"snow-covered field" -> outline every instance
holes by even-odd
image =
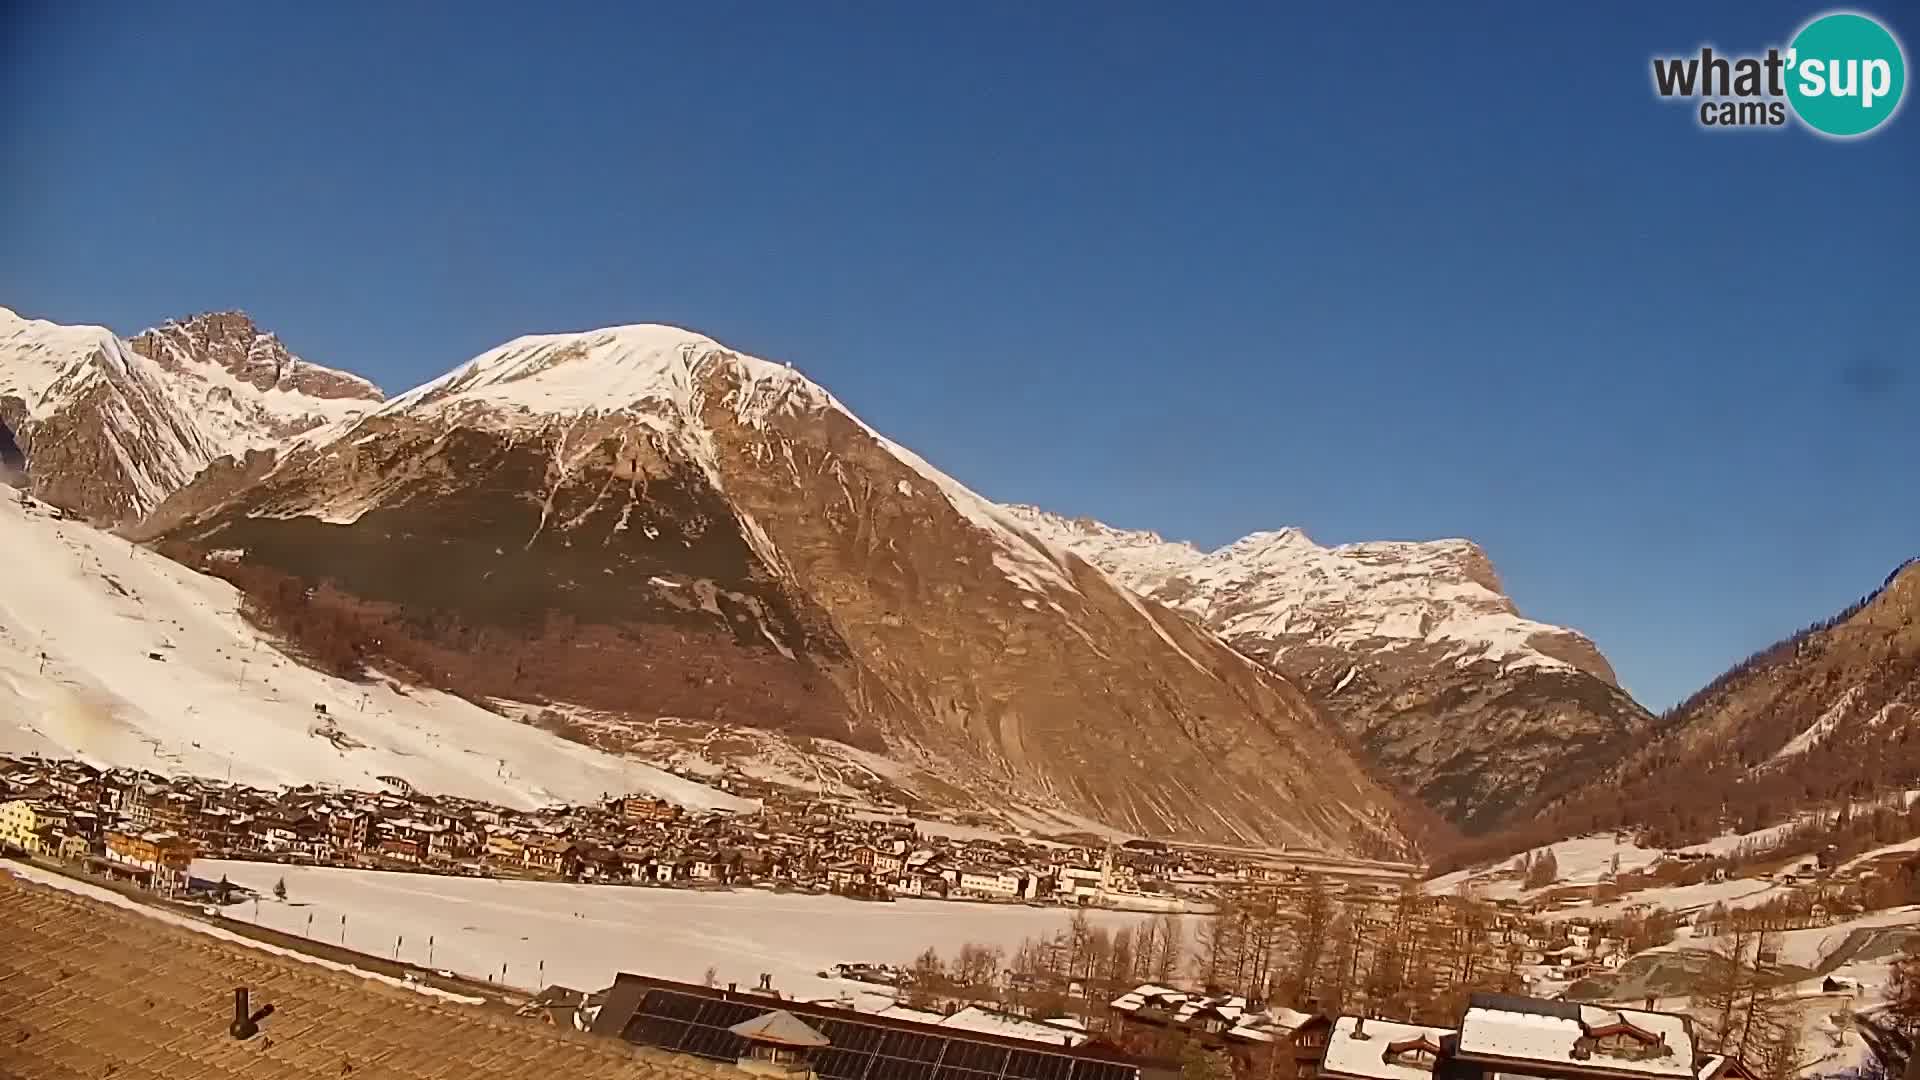
[[[712,967],[719,981],[753,985],[761,973],[772,973],[777,990],[803,997],[833,997],[858,985],[816,978],[816,972],[841,962],[908,963],[929,945],[950,956],[967,941],[1001,946],[1011,952],[1024,938],[1051,935],[1067,925],[1064,909],[922,900],[873,903],[822,895],[780,894],[756,890],[722,892],[511,881],[203,860],[193,866],[196,877],[229,880],[264,894],[257,907],[259,923],[287,932],[306,933],[337,944],[342,938],[353,949],[391,957],[398,941],[400,959],[424,964],[433,938],[432,965],[480,979],[490,976],[526,988],[543,981],[592,990],[606,985],[622,970],[698,983]],[[1143,916],[1091,911],[1095,926],[1135,925]],[[227,914],[244,922],[254,919],[255,904],[229,907]],[[288,902],[271,899],[274,883],[285,878]]]
[[[1625,914],[1628,908],[1638,905],[1675,912],[1687,912],[1710,907],[1716,903],[1723,903],[1730,909],[1758,906],[1778,894],[1780,887],[1771,881],[1739,878],[1718,882],[1702,882],[1691,885],[1658,887],[1634,891],[1607,903],[1586,905],[1546,912],[1543,916],[1547,921],[1577,919],[1592,921],[1613,919]]]
[[[238,616],[234,588],[78,522],[58,521],[40,504],[25,508],[10,490],[0,500],[0,544],[16,571],[0,574],[0,752],[76,756],[100,764],[200,775],[267,787],[315,782],[378,790],[383,776],[400,777],[418,789],[523,807],[644,791],[698,807],[745,809],[753,805],[691,781],[518,724],[455,697],[419,690],[401,691],[383,681],[356,683],[325,676],[286,657]]]
[[[1620,874],[1649,866],[1661,857],[1662,851],[1639,846],[1630,839],[1616,839],[1612,832],[1562,840],[1527,853],[1536,859],[1550,849],[1558,866],[1558,885],[1596,884],[1613,867],[1616,855]],[[1436,877],[1426,883],[1427,893],[1436,895],[1452,892],[1465,882],[1480,897],[1488,900],[1517,898],[1529,894],[1518,878],[1504,877],[1494,880],[1522,856],[1513,856],[1495,865],[1475,867]]]

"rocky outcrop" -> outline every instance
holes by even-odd
[[[407,661],[478,696],[576,704],[646,724],[666,715],[759,726],[870,746],[937,779],[919,793],[929,800],[992,807],[1040,806],[1131,833],[1244,843],[1287,842],[1347,851],[1404,851],[1397,800],[1372,780],[1342,738],[1295,688],[1193,624],[1032,534],[1021,522],[876,433],[792,369],[736,354],[703,337],[667,327],[633,327],[518,340],[284,455],[270,467],[212,494],[188,488],[164,509],[166,539],[243,554],[244,563],[323,582],[365,609],[405,615]]]
[[[239,314],[201,316],[142,334],[132,344],[97,326],[70,326],[25,318],[0,307],[0,421],[36,496],[95,522],[115,526],[137,522],[219,457],[278,447],[290,437],[359,415],[380,403],[379,391],[363,380],[301,361]]]
[[[326,424],[356,417],[383,402],[385,396],[372,383],[351,374],[309,363],[290,353],[277,337],[258,328],[244,312],[217,312],[170,322],[129,339],[130,348],[158,364],[206,423],[226,437],[229,453],[262,448]]]
[[[1086,519],[1069,519],[1030,507],[1011,507],[1023,524],[1105,569],[1137,591],[1180,611],[1293,681],[1343,727],[1386,774],[1465,832],[1486,832],[1546,804],[1604,768],[1647,732],[1654,719],[1616,685],[1613,671],[1593,643],[1576,631],[1523,618],[1505,593],[1487,555],[1470,541],[1382,542],[1323,547],[1295,528],[1254,534],[1212,552]]]

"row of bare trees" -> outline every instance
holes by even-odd
[[[908,1001],[924,1009],[945,1001],[992,1001],[1030,1015],[1073,1014],[1097,1028],[1106,1022],[1106,1003],[1140,983],[1192,983],[1258,1003],[1346,1012],[1359,1009],[1386,1018],[1438,1022],[1457,1012],[1473,990],[1523,990],[1523,945],[1498,931],[1492,908],[1462,897],[1425,897],[1412,887],[1387,901],[1342,898],[1317,879],[1292,887],[1251,890],[1222,900],[1215,915],[1197,920],[1191,936],[1182,917],[1167,913],[1113,929],[1094,926],[1082,910],[1055,936],[1027,940],[1009,956],[996,947],[968,943],[950,957],[928,948],[914,961]]]
[[[1187,937],[1182,917],[1169,913],[1143,918],[1134,923],[1110,929],[1095,925],[1084,910],[1075,910],[1064,928],[1052,936],[1026,939],[1009,955],[998,946],[964,943],[949,959],[930,947],[919,955],[911,968],[907,999],[914,1007],[931,1008],[948,1001],[991,1002],[1033,1016],[1075,1015],[1092,1025],[1104,1021],[1107,1002],[1142,982],[1170,982],[1181,971]]]

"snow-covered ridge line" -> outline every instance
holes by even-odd
[[[8,361],[0,367],[0,396],[22,396],[33,415],[43,414],[74,398],[103,377],[124,376],[128,370],[145,362],[108,328],[92,325],[66,325],[22,317],[12,310],[0,306],[0,351],[5,353]]]
[[[826,390],[790,367],[734,350],[701,333],[662,324],[638,324],[587,331],[523,336],[483,353],[441,376],[393,398],[364,417],[311,432],[297,442],[319,448],[350,438],[368,424],[399,417],[434,418],[459,425],[511,429],[588,416],[628,412],[672,439],[724,490],[711,434],[702,418],[708,403],[703,376],[723,369],[734,385],[725,402],[737,422],[758,429],[774,415],[812,410],[838,413],[870,435],[885,450],[927,482],[966,519],[993,538],[1005,552],[995,560],[1012,581],[1030,591],[1078,591],[1065,569],[1069,553],[1033,535],[1009,514],[867,424]],[[752,537],[762,533],[753,522],[743,522]]]
[[[698,372],[706,363],[729,362],[746,384],[737,403],[746,421],[760,419],[789,393],[808,404],[837,406],[825,392],[790,368],[726,349],[713,339],[688,330],[657,324],[639,324],[579,332],[522,336],[482,354],[435,379],[390,400],[375,415],[391,416],[479,401],[553,416],[626,410],[649,402],[673,406],[689,419],[698,413]]]
[[[1369,643],[1390,648],[1419,643],[1452,645],[1461,665],[1484,659],[1500,662],[1507,671],[1522,667],[1573,670],[1572,664],[1539,648],[1541,639],[1578,637],[1569,630],[1522,617],[1503,593],[1484,553],[1469,540],[1373,541],[1324,547],[1296,528],[1257,532],[1210,551],[1147,531],[1119,529],[1088,519],[1068,519],[1031,506],[1013,505],[1002,508],[1030,530],[1098,565],[1132,588],[1200,618],[1229,641],[1286,637],[1328,647],[1352,647]]]

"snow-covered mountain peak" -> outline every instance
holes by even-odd
[[[683,418],[695,415],[708,389],[701,376],[718,369],[737,379],[735,405],[741,419],[757,421],[783,405],[833,406],[831,395],[787,366],[731,351],[709,337],[681,328],[657,324],[637,324],[582,332],[523,336],[478,356],[445,375],[391,400],[380,412],[385,415],[488,407],[543,416],[567,416],[625,411],[648,405],[674,407]]]
[[[1255,532],[1209,553],[1206,558],[1210,560],[1253,561],[1264,565],[1295,561],[1309,553],[1323,550],[1299,528],[1287,527],[1277,530]]]
[[[24,400],[30,412],[36,413],[85,389],[102,372],[110,377],[125,372],[131,360],[123,344],[108,328],[90,325],[66,325],[22,316],[10,309],[0,307],[0,352],[6,363],[0,365],[0,397],[17,396]]]

